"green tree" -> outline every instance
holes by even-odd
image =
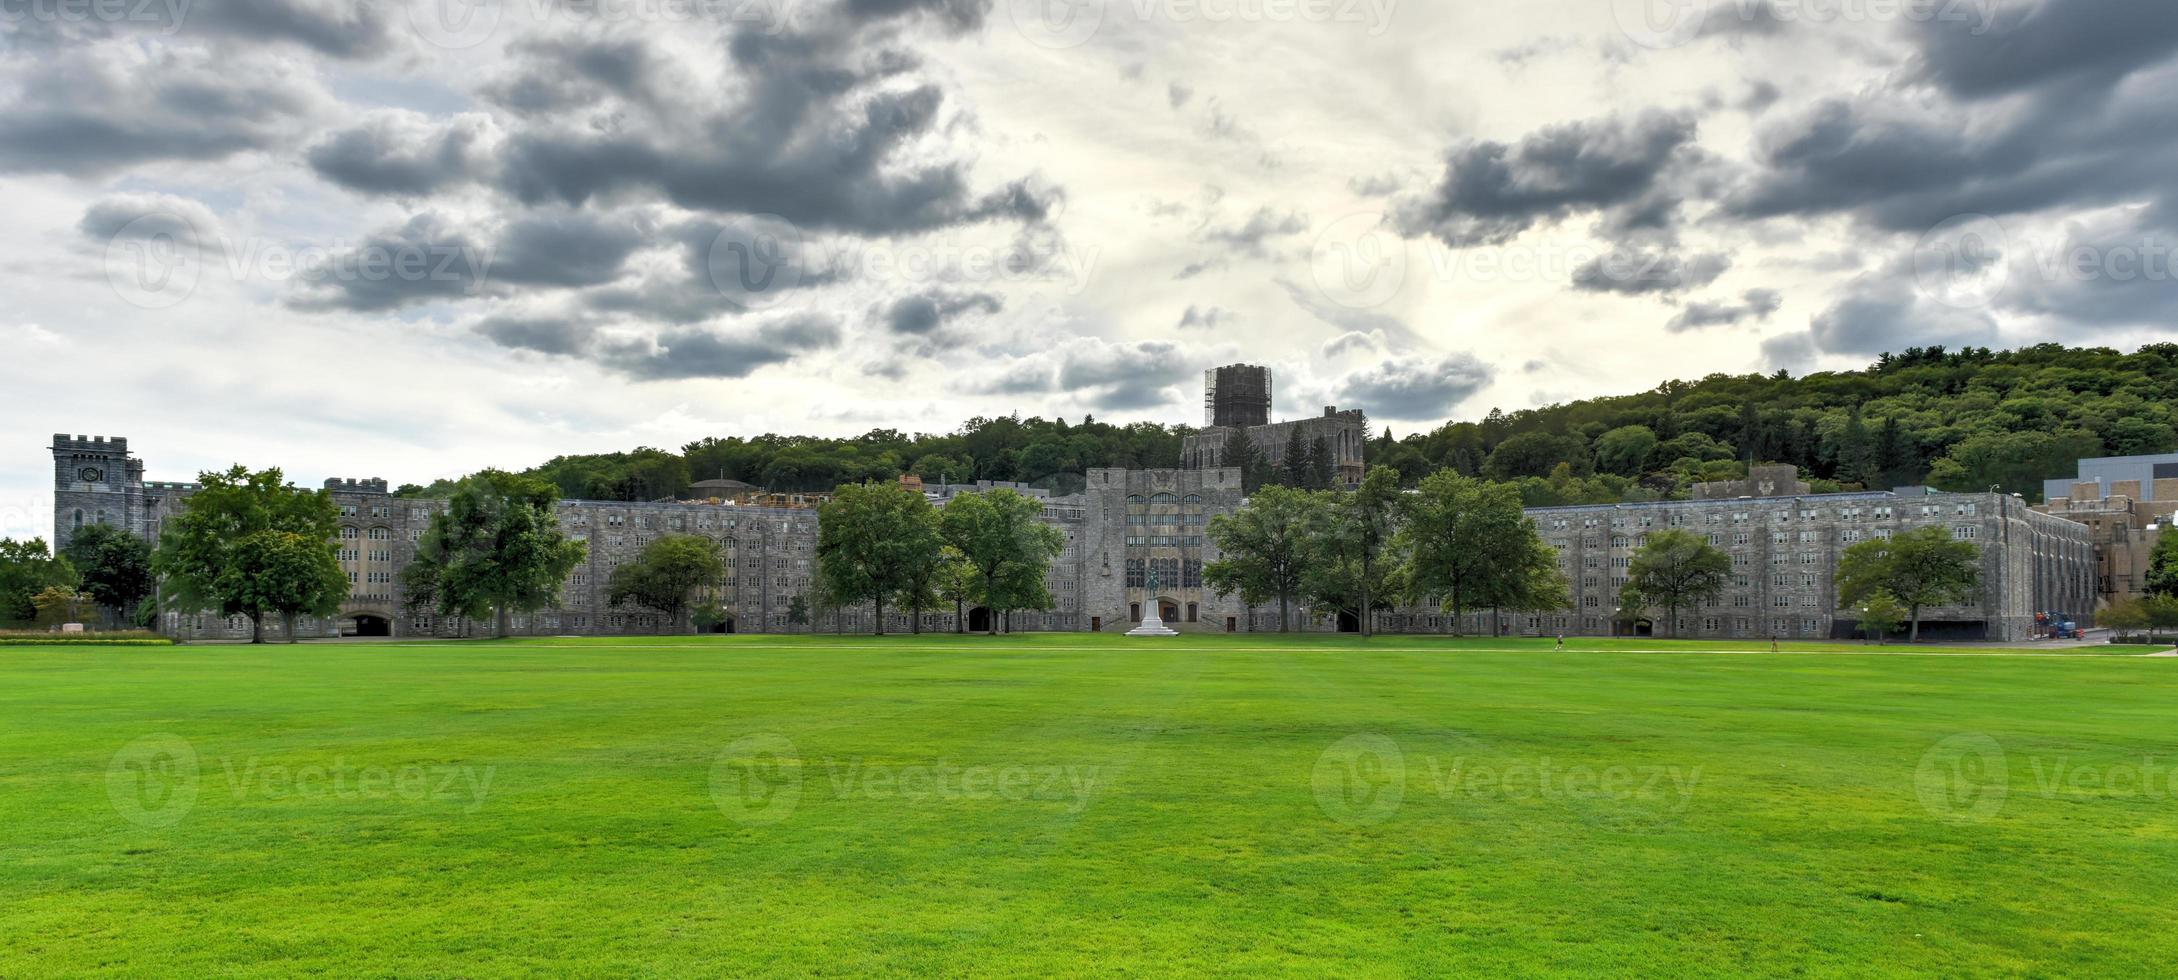
[[[1483,474],[1493,480],[1507,481],[1525,477],[1547,477],[1559,463],[1569,463],[1576,475],[1585,474],[1591,466],[1583,439],[1577,436],[1536,431],[1517,434],[1507,439],[1490,452],[1482,467]]]
[[[1244,493],[1251,494],[1267,482],[1271,482],[1272,475],[1267,461],[1255,445],[1246,427],[1236,427],[1227,437],[1222,458],[1218,465],[1237,469],[1241,471]]]
[[[1887,592],[1877,591],[1863,598],[1855,608],[1859,628],[1871,642],[1881,643],[1889,634],[1897,631],[1903,623],[1906,611],[1896,598]]]
[[[726,571],[720,546],[710,539],[696,535],[668,534],[647,544],[636,559],[613,570],[609,581],[608,602],[615,607],[631,602],[663,614],[671,630],[683,630],[683,614],[695,602],[699,590],[714,588]]]
[[[1675,626],[1679,610],[1717,599],[1730,579],[1730,557],[1698,535],[1683,530],[1667,529],[1650,533],[1632,558],[1622,598],[1622,607],[1637,611],[1661,606],[1666,612],[1666,622]]]
[[[1849,412],[1845,426],[1838,440],[1835,476],[1839,481],[1867,485],[1878,482],[1880,472],[1878,466],[1880,446],[1867,429],[1860,409],[1855,405]]]
[[[1304,588],[1312,605],[1355,614],[1360,634],[1365,637],[1372,633],[1373,611],[1385,605],[1391,563],[1384,562],[1384,552],[1394,536],[1400,491],[1398,471],[1381,466],[1370,469],[1358,489],[1331,497],[1317,509],[1318,520],[1312,523]]]
[[[1205,532],[1221,555],[1204,566],[1204,582],[1222,598],[1237,593],[1251,608],[1275,600],[1279,609],[1281,633],[1290,631],[1290,602],[1300,590],[1308,548],[1308,537],[1322,499],[1308,491],[1278,486],[1264,486],[1232,514],[1213,516]]]
[[[805,628],[811,623],[810,604],[806,596],[801,594],[796,594],[790,598],[786,616],[788,625],[792,627]]]
[[[289,643],[297,642],[296,620],[299,615],[332,616],[348,593],[349,584],[332,553],[335,547],[332,541],[286,530],[265,529],[243,537],[233,549],[240,580],[238,601],[247,607],[254,607],[279,616]]]
[[[1647,471],[1650,458],[1660,442],[1652,429],[1642,425],[1631,425],[1610,430],[1596,440],[1594,451],[1596,467],[1599,471],[1632,477]]]
[[[33,622],[40,627],[50,628],[69,623],[82,623],[82,612],[94,605],[94,600],[88,594],[64,585],[55,585],[44,588],[30,598],[34,611]]]
[[[135,619],[144,600],[153,593],[155,584],[150,565],[151,548],[147,541],[111,525],[95,524],[78,529],[70,538],[65,557],[79,574],[81,589],[100,605],[112,610],[117,620],[130,621]]]
[[[1308,458],[1309,468],[1309,484],[1312,489],[1326,490],[1333,489],[1338,485],[1337,462],[1327,439],[1318,436],[1310,445]]]
[[[0,625],[24,626],[36,623],[38,612],[33,598],[48,588],[61,587],[73,590],[79,582],[78,574],[66,558],[52,554],[43,538],[20,540],[0,539]]]
[[[1900,533],[1889,539],[1873,539],[1847,547],[1840,559],[1835,580],[1841,602],[1854,607],[1878,593],[1887,593],[1908,608],[1911,626],[1908,642],[1917,642],[1922,609],[1928,606],[1953,604],[1971,599],[1979,581],[1979,551],[1972,542],[1954,540],[1946,526],[1934,525]]]
[[[1402,497],[1403,524],[1394,548],[1406,562],[1399,577],[1410,601],[1433,602],[1450,615],[1457,633],[1469,609],[1539,609],[1564,608],[1564,584],[1556,569],[1555,552],[1542,539],[1533,521],[1525,516],[1518,489],[1514,485],[1487,482],[1444,469],[1425,477],[1412,493]]]
[[[152,555],[153,572],[161,579],[168,608],[245,616],[252,622],[252,643],[263,643],[263,618],[277,609],[273,602],[319,608],[314,587],[338,580],[333,606],[346,597],[347,584],[335,558],[338,511],[328,491],[303,489],[287,482],[278,468],[254,472],[238,465],[226,471],[200,474],[201,489],[185,499],[179,512],[164,522],[160,541]],[[298,552],[287,539],[260,536],[286,534],[313,544],[306,554]]]
[[[1311,484],[1312,466],[1309,457],[1310,444],[1303,437],[1300,426],[1293,426],[1281,461],[1281,480],[1285,486],[1297,489],[1309,489]]]
[[[933,582],[933,589],[938,601],[952,604],[955,612],[954,633],[965,633],[967,604],[977,599],[977,576],[974,569],[957,549],[947,546],[942,549]]]
[[[931,590],[943,546],[933,511],[924,495],[901,487],[895,483],[840,486],[819,511],[817,556],[820,599],[839,608],[854,607],[866,602],[874,605],[873,633],[884,634],[884,609],[896,596],[918,612],[927,607],[936,602]]]
[[[995,634],[1000,619],[1015,610],[1048,609],[1054,604],[1045,579],[1051,561],[1065,549],[1065,533],[1041,521],[1042,504],[1005,487],[982,493],[958,494],[941,510],[939,525],[944,539],[970,566],[979,594],[992,613],[991,632]]]
[[[2149,594],[2178,599],[2178,534],[2167,527],[2158,534],[2158,539],[2150,557],[2150,567],[2146,577],[2145,588]]]
[[[402,579],[406,605],[474,619],[492,615],[497,636],[507,636],[512,612],[532,613],[557,603],[562,583],[587,556],[587,544],[565,536],[556,516],[557,488],[540,479],[487,469],[461,481],[451,492],[446,509],[434,514]]]

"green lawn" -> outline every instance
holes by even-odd
[[[947,973],[991,975],[1901,972],[2167,976],[2178,961],[2171,897],[2178,894],[2178,660],[1981,650],[1988,657],[1788,644],[1786,655],[1656,641],[1469,641],[1242,636],[1153,641],[1059,634],[1008,638],[720,638],[0,651],[0,978],[72,974],[417,976]]]

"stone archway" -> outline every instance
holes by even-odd
[[[347,635],[362,637],[392,637],[392,623],[390,618],[381,615],[368,613],[358,613],[348,617],[352,624],[352,632]]]
[[[992,613],[989,608],[979,606],[968,610],[968,631],[973,632],[990,632],[992,625]]]
[[[1183,621],[1181,614],[1181,607],[1177,600],[1169,598],[1160,598],[1157,600],[1160,619],[1164,622],[1169,624]]]

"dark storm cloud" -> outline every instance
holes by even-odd
[[[479,322],[474,328],[477,333],[504,347],[556,355],[575,356],[588,349],[594,335],[594,328],[586,322],[565,317],[547,316],[490,316]]]
[[[1164,340],[1112,344],[1096,343],[1081,345],[1063,351],[1056,377],[1058,388],[1071,392],[1099,410],[1118,411],[1142,410],[1162,406],[1171,401],[1172,387],[1198,376],[1199,367],[1178,345]]]
[[[799,356],[837,346],[842,335],[838,318],[822,313],[796,313],[752,327],[719,328],[700,326],[669,329],[652,338],[600,341],[589,356],[603,366],[639,381],[693,379],[731,379],[745,377],[762,367],[784,363]]]
[[[335,249],[324,262],[295,276],[295,293],[288,302],[297,309],[381,312],[429,302],[474,298],[485,287],[491,264],[489,248],[436,213],[415,214],[401,227],[371,235],[358,245]]]
[[[92,177],[143,163],[166,160],[210,161],[282,145],[316,105],[313,84],[282,63],[256,58],[213,58],[202,52],[156,49],[143,56],[129,53],[115,45],[56,52],[17,76],[15,89],[0,105],[0,171],[49,172]]]
[[[640,103],[653,104],[660,87],[663,67],[643,42],[634,39],[556,38],[522,42],[509,48],[522,64],[514,75],[485,84],[481,93],[488,99],[520,114],[539,114],[587,107],[614,96]]]
[[[1674,186],[1681,171],[1700,161],[1693,115],[1651,110],[1629,120],[1617,117],[1549,126],[1513,144],[1472,140],[1451,150],[1442,183],[1423,198],[1406,202],[1399,215],[1400,228],[1409,236],[1432,235],[1454,248],[1502,244],[1535,226],[1582,213],[1601,213],[1607,226],[1657,226],[1678,208],[1683,193]]]
[[[584,292],[581,303],[595,311],[670,323],[692,323],[760,308],[798,296],[803,291],[837,282],[841,275],[822,251],[785,224],[751,217],[693,219],[662,228],[655,243],[679,251],[679,265],[647,272],[639,281],[598,287]],[[745,255],[757,256],[763,263],[762,292],[752,295],[744,286],[736,260]]]
[[[1058,192],[1023,178],[987,191],[971,186],[967,162],[908,153],[910,147],[941,135],[946,97],[934,84],[877,87],[918,64],[912,53],[890,48],[850,26],[797,34],[734,33],[727,49],[734,76],[723,91],[709,91],[657,64],[663,56],[618,45],[607,51],[580,44],[530,45],[516,52],[525,64],[517,78],[494,89],[503,104],[539,108],[505,142],[498,184],[525,203],[556,201],[577,207],[599,198],[655,195],[694,210],[776,214],[805,228],[888,236],[993,220],[1039,222],[1050,216]],[[857,17],[884,18],[926,11],[950,26],[980,21],[982,4],[879,3],[849,8]],[[562,117],[569,104],[615,113],[616,125],[601,127]]]
[[[2178,53],[2178,5],[2165,0],[2042,0],[2004,4],[1986,22],[1979,16],[1936,17],[1920,22],[1915,31],[1919,49],[1914,74],[1963,99],[1989,98],[2054,83],[2080,81],[2102,86]]]
[[[1683,257],[1670,252],[1621,248],[1597,257],[1573,270],[1572,286],[1577,290],[1635,295],[1642,294],[1669,295],[1708,285],[1721,275],[1730,265],[1730,259],[1722,254],[1706,253]]]
[[[367,0],[191,0],[183,29],[190,34],[202,32],[245,41],[294,43],[335,58],[363,58],[388,50],[395,7]]]
[[[1666,330],[1674,334],[1711,326],[1735,325],[1748,320],[1765,321],[1782,306],[1782,294],[1776,290],[1759,288],[1746,291],[1742,303],[1720,302],[1691,302],[1667,324]]]
[[[499,281],[520,285],[576,287],[607,283],[616,279],[629,257],[650,238],[650,223],[637,217],[555,209],[525,214],[512,221],[500,234],[493,252],[492,277]]]
[[[1449,418],[1457,406],[1490,384],[1496,375],[1493,369],[1468,353],[1452,353],[1434,361],[1391,359],[1351,374],[1339,381],[1337,389],[1339,404],[1364,409],[1372,419],[1431,423]]]
[[[1177,343],[1166,341],[1107,342],[1093,337],[1082,337],[1049,351],[1016,358],[1012,363],[998,366],[961,382],[959,389],[976,395],[1043,395],[1068,394],[1096,411],[1132,411],[1165,406],[1173,400],[1175,386],[1200,377],[1198,359]]]
[[[307,149],[305,159],[322,178],[363,193],[420,196],[477,177],[484,163],[479,144],[490,124],[486,116],[466,115],[439,125],[399,114],[386,114],[356,127],[334,133]]]
[[[2056,208],[2170,200],[2178,191],[2178,179],[2164,162],[2178,142],[2178,102],[2166,95],[2178,81],[2178,5],[2130,0],[2006,6],[1988,31],[1975,35],[1973,22],[1938,20],[1907,32],[1918,46],[1913,69],[1891,84],[1853,97],[1824,99],[1762,131],[1757,141],[1754,170],[1726,199],[1727,210],[1742,217],[1763,218],[1846,213],[1881,229],[1918,233],[1961,214],[2016,215]]]
[[[843,8],[846,13],[861,21],[880,21],[900,19],[915,15],[925,15],[952,33],[960,34],[975,31],[983,26],[992,8],[992,0],[847,0]]]
[[[102,243],[126,240],[147,241],[162,239],[199,248],[218,248],[221,244],[218,237],[219,221],[207,207],[195,200],[164,194],[122,194],[103,198],[88,207],[76,227],[86,238]]]
[[[2000,342],[1997,323],[1986,310],[1948,306],[1918,294],[1907,283],[1894,279],[1857,282],[1851,294],[1814,317],[1807,333],[1786,335],[1765,341],[1764,350],[1772,363],[1788,366],[1810,354],[1869,356],[1916,346],[1941,345],[1949,347],[1994,346]]]
[[[974,313],[995,314],[1003,309],[1003,299],[993,294],[981,292],[957,293],[941,289],[932,289],[922,293],[901,297],[881,307],[877,318],[884,327],[893,333],[917,337],[929,336],[957,318]]]

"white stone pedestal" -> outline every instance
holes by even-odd
[[[1132,637],[1170,637],[1180,635],[1176,632],[1164,626],[1155,603],[1150,603],[1142,623],[1124,635]]]

